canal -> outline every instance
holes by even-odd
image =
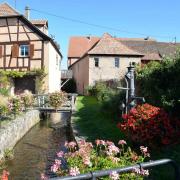
[[[51,176],[50,167],[53,162],[57,152],[60,150],[64,150],[64,144],[67,139],[67,141],[71,140],[72,135],[70,129],[69,121],[70,117],[70,113],[62,113],[61,120],[60,122],[53,126],[49,118],[42,120],[27,133],[17,144],[14,149],[14,159],[8,162],[8,169],[10,173],[9,180],[40,180],[40,173],[45,173]]]

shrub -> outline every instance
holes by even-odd
[[[0,94],[6,96],[10,95],[9,94],[9,89],[5,88],[0,88]]]
[[[57,112],[57,109],[61,106],[64,101],[65,103],[66,98],[66,94],[63,92],[56,92],[49,94],[49,104],[56,109]]]
[[[94,171],[99,170],[114,168],[131,165],[142,162],[146,159],[149,155],[147,147],[140,146],[141,155],[139,155],[133,151],[127,145],[124,140],[120,140],[117,147],[113,142],[109,141],[100,140],[96,140],[96,145],[93,147],[92,143],[82,140],[78,142],[78,147],[75,142],[64,143],[69,152],[65,153],[61,151],[57,153],[57,157],[54,163],[51,167],[51,171],[55,173],[59,176],[75,176],[81,173],[85,173]],[[135,170],[128,174],[119,174],[115,172],[112,172],[109,177],[105,177],[100,179],[112,179],[115,175],[119,180],[119,177],[125,179],[134,178],[143,179],[142,175],[149,175],[148,170],[138,169],[133,169]],[[62,161],[64,161],[64,157],[67,163],[67,167],[66,169],[61,166]],[[139,172],[138,174],[135,172]]]
[[[22,100],[20,96],[14,96],[10,98],[8,106],[9,107],[9,111],[13,113],[15,115],[16,115],[23,111],[24,110],[24,106]]]
[[[118,128],[122,131],[134,142],[138,143],[142,143],[150,145],[169,144],[174,142],[179,139],[176,137],[180,135],[180,126],[179,121],[175,119],[171,120],[167,113],[161,108],[156,107],[148,104],[142,104],[144,105],[139,105],[131,110],[128,114],[124,114],[122,118],[123,118],[123,122],[119,123],[118,124]]]
[[[138,87],[140,94],[145,97],[146,101],[156,106],[162,107],[168,111],[168,112],[176,114],[179,114],[180,110],[180,88],[179,84],[180,80],[180,51],[177,51],[176,55],[174,57],[164,58],[162,62],[160,62],[162,63],[152,62],[140,68],[137,69],[137,75],[136,73]]]
[[[109,95],[104,100],[101,105],[101,108],[104,113],[106,113],[107,112],[116,117],[117,115],[122,114],[122,109],[121,111],[120,107],[122,103],[125,103],[125,91],[118,91],[120,92],[115,92],[113,93],[109,92]]]
[[[8,98],[2,95],[0,95],[0,100],[1,98],[0,103],[0,116],[6,116],[9,111],[8,106]]]
[[[22,94],[21,93],[20,97],[25,108],[25,109],[32,106],[34,102],[34,98],[31,92],[27,90]]]

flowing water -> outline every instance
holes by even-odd
[[[61,118],[61,122],[57,124],[56,125],[56,126],[52,128],[51,124],[49,119],[45,120],[41,120],[40,123],[33,127],[17,144],[14,149],[14,159],[8,162],[8,169],[10,173],[10,180],[39,180],[40,178],[40,174],[44,172],[49,173],[50,171],[50,167],[52,164],[56,155],[56,152],[63,149],[64,142],[70,138],[70,133],[69,128],[66,123],[70,116],[70,113],[63,113]]]

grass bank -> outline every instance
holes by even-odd
[[[117,143],[119,139],[124,139],[124,135],[117,129],[116,124],[117,124],[110,116],[106,114],[107,115],[102,114],[100,107],[100,105],[94,97],[88,97],[80,96],[77,98],[76,105],[77,111],[74,115],[73,118],[73,122],[78,130],[79,134],[82,136],[86,137],[88,141],[93,141],[97,139],[100,139],[111,140]]]
[[[74,115],[73,118],[73,122],[80,135],[86,137],[88,141],[92,141],[92,142],[96,139],[103,139],[110,140],[116,142],[120,139],[125,139],[125,137],[123,133],[116,127],[117,122],[113,121],[112,117],[111,117],[107,115],[108,113],[105,115],[102,113],[100,105],[94,97],[88,97],[80,96],[77,98],[76,105],[77,111]],[[151,154],[151,160],[156,160],[164,158],[169,158],[175,160],[179,165],[180,163],[180,145],[178,144],[179,145],[174,145],[164,148],[159,147],[158,149],[155,149],[150,152]],[[161,179],[166,180],[175,179],[173,178],[174,172],[172,167],[168,165],[166,166],[152,168],[155,169],[151,172],[151,176],[147,179],[155,180],[157,179],[159,180]]]

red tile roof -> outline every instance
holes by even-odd
[[[68,56],[69,58],[74,57],[79,58],[83,56],[88,50],[92,48],[92,46],[96,44],[99,40],[101,38],[97,37],[81,37],[75,36],[77,37],[71,37],[69,43]]]
[[[140,54],[144,55],[144,60],[149,60],[149,58],[152,58],[152,60],[160,60],[162,56],[171,55],[173,55],[176,51],[177,47],[180,47],[180,43],[175,43],[177,44],[165,42],[158,42],[154,39],[148,38],[150,39],[138,38],[114,38],[109,35],[109,40],[100,40],[103,38],[95,37],[82,37],[84,36],[76,37],[72,37],[70,38],[68,54],[68,58],[74,57],[75,58],[79,58],[85,55],[85,53],[90,53],[88,54],[95,53],[100,54],[107,53],[112,54],[117,54],[117,52],[122,53],[124,52],[129,53],[129,49],[130,50],[132,54],[133,52],[137,52]],[[118,41],[122,44],[119,44],[115,41]],[[116,45],[117,45],[118,49],[116,47],[112,47]],[[109,47],[112,46],[111,48]]]
[[[106,33],[105,33],[99,41],[88,53],[89,54],[93,54],[110,55],[140,55],[141,57],[142,53],[141,55],[140,53],[136,51],[131,49],[128,47],[124,45],[116,39],[111,36],[110,34]]]
[[[148,53],[141,59],[144,60],[160,60],[158,61],[162,60],[162,59],[158,53]]]
[[[20,15],[17,11],[8,4],[7,3],[3,3],[1,4],[0,5],[0,16],[9,16],[16,15]]]

